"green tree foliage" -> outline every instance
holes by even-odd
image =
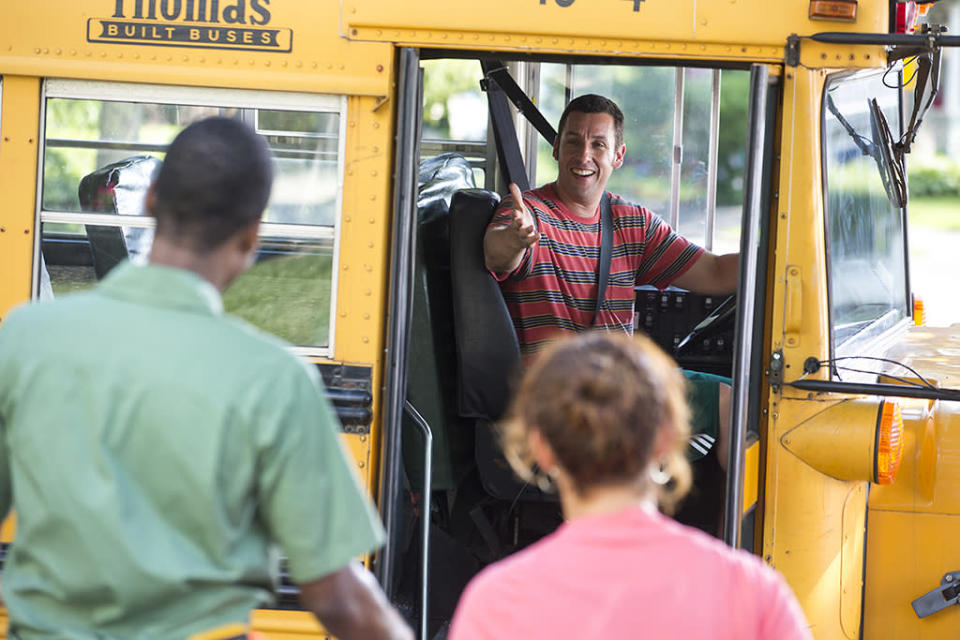
[[[749,73],[744,71],[722,71],[721,79],[720,125],[719,130],[717,168],[717,206],[730,205],[738,205],[742,203],[749,99]]]
[[[458,94],[471,92],[480,93],[481,89],[479,84],[482,74],[479,62],[475,60],[427,60],[422,63],[424,74],[423,137],[428,138],[450,139],[450,113],[449,104],[450,98]]]

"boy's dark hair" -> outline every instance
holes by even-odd
[[[623,144],[624,136],[624,118],[623,114],[615,102],[605,97],[595,94],[584,94],[572,100],[565,108],[560,119],[558,129],[558,139],[562,134],[569,112],[592,113],[607,113],[613,117],[615,130],[615,142],[618,147]]]
[[[153,186],[156,198],[153,213],[157,220],[157,233],[172,236],[198,250],[209,250],[221,245],[236,232],[260,218],[269,198],[273,176],[273,169],[270,152],[266,142],[247,125],[237,120],[215,117],[196,122],[184,129],[171,143]]]

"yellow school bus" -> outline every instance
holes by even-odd
[[[509,103],[535,105],[553,124],[571,96],[592,91],[613,96],[627,114],[627,161],[609,188],[657,211],[680,232],[710,249],[741,252],[741,280],[735,304],[681,291],[637,289],[636,323],[689,368],[730,375],[733,379],[731,470],[726,480],[707,464],[697,470],[696,504],[678,515],[758,555],[785,575],[818,639],[955,637],[960,553],[953,534],[960,511],[960,420],[957,416],[959,332],[914,326],[907,246],[906,154],[935,80],[941,46],[956,44],[935,28],[911,33],[910,16],[925,8],[913,2],[843,0],[489,0],[485,2],[240,0],[88,0],[84,2],[6,1],[0,28],[0,318],[14,305],[93,286],[118,260],[147,260],[153,221],[143,215],[142,192],[172,136],[192,121],[215,113],[244,119],[267,139],[277,160],[277,181],[262,227],[258,263],[224,295],[225,308],[295,344],[294,351],[318,365],[343,424],[343,438],[385,521],[390,542],[367,562],[422,638],[442,638],[458,594],[474,571],[555,527],[557,504],[509,476],[494,449],[491,427],[510,373],[485,345],[504,325],[483,273],[468,272],[479,250],[456,214],[461,206],[489,212],[518,158],[529,183],[552,180],[548,143]],[[297,603],[295,586],[283,582],[274,608],[253,612],[252,626],[269,638],[323,637],[323,631]],[[7,522],[3,540],[15,544],[13,521]]]

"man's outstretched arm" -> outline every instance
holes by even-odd
[[[483,239],[485,263],[487,269],[495,273],[509,273],[518,267],[527,248],[536,243],[540,237],[535,225],[532,212],[523,203],[522,195],[516,184],[511,183],[509,187],[513,202],[513,208],[510,213],[511,217],[509,221],[502,225],[488,228]]]
[[[389,603],[373,576],[358,563],[352,562],[345,567],[331,574],[300,585],[300,600],[304,607],[313,613],[329,632],[342,640],[414,640],[413,632]]]
[[[718,255],[705,251],[687,271],[670,283],[676,286],[696,293],[713,295],[722,294],[732,294],[736,292],[739,272],[739,254],[735,253]]]

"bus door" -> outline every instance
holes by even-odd
[[[686,237],[720,254],[746,249],[755,258],[743,264],[749,271],[740,300],[749,299],[748,314],[737,327],[735,303],[718,319],[713,313],[723,300],[673,289],[662,292],[643,286],[636,291],[635,328],[647,332],[685,367],[730,376],[738,366],[744,395],[738,402],[745,446],[732,477],[734,490],[727,491],[715,457],[706,459],[699,474],[701,498],[678,517],[720,535],[725,494],[743,499],[729,501],[732,539],[752,551],[759,480],[761,358],[764,330],[767,245],[778,106],[781,73],[778,66],[759,65],[752,75],[749,66],[717,62],[692,67],[665,60],[594,61],[589,58],[509,60],[504,62],[553,125],[571,97],[590,92],[608,95],[625,107],[627,157],[625,166],[612,175],[609,190],[657,211]],[[453,597],[480,566],[536,539],[558,524],[556,504],[549,505],[533,487],[517,481],[512,494],[493,495],[483,475],[484,460],[475,430],[490,427],[458,416],[454,337],[450,328],[450,253],[444,233],[449,197],[459,188],[483,188],[506,193],[502,169],[498,164],[483,86],[489,84],[480,61],[490,54],[423,49],[402,54],[418,57],[418,65],[400,85],[411,92],[423,87],[422,109],[419,113],[420,207],[410,217],[418,225],[413,253],[414,270],[405,397],[413,411],[404,416],[402,476],[409,480],[408,494],[396,503],[412,503],[422,518],[429,508],[432,526],[404,548],[431,538],[428,554],[409,550],[406,564],[395,551],[397,599],[416,602],[422,592],[424,571],[429,575],[428,604],[433,625],[452,614]],[[524,119],[517,117],[514,122],[531,185],[547,184],[557,176],[551,148]],[[424,474],[424,422],[432,436],[429,487]],[[447,188],[434,181],[445,170],[451,178]],[[693,330],[707,317],[714,317],[698,332]]]

